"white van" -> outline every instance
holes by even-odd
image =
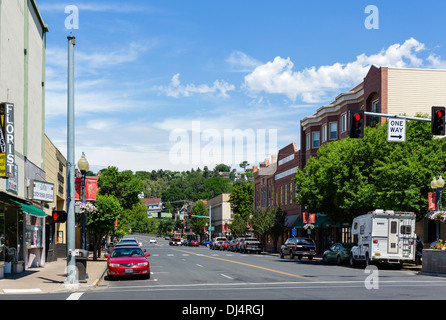
[[[403,262],[411,262],[415,260],[415,248],[416,244],[415,223],[415,214],[410,212],[396,212],[392,210],[387,210],[377,209],[364,215],[356,217],[353,221],[352,230],[352,234],[358,236],[358,245],[352,248],[350,258],[350,265],[354,265],[358,262],[363,262],[367,266],[372,262],[381,262],[402,265]]]

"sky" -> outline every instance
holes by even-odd
[[[433,0],[419,1],[378,1],[348,0],[335,1],[271,0],[85,0],[75,1],[35,0],[48,29],[46,49],[46,134],[63,154],[67,157],[67,69],[68,35],[75,35],[75,157],[79,160],[83,151],[93,172],[112,165],[121,170],[143,171],[162,170],[180,171],[223,163],[240,170],[239,163],[246,159],[253,166],[294,141],[300,149],[300,120],[315,113],[317,109],[332,102],[335,97],[361,83],[371,65],[410,68],[446,69],[446,2]]]

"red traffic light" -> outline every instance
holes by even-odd
[[[440,118],[443,116],[443,112],[442,111],[438,111],[437,113],[437,117]]]
[[[360,121],[361,120],[363,115],[360,113],[356,113],[354,116],[356,121]]]
[[[66,211],[54,210],[52,213],[52,217],[54,221],[54,222],[58,223],[62,223],[66,222],[67,218],[67,213]]]

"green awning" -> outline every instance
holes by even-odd
[[[332,225],[328,216],[316,216],[315,221],[316,222],[312,224],[316,227],[314,228],[329,227]],[[293,228],[302,228],[308,223],[303,223],[302,219],[299,219],[293,226]]]
[[[21,206],[23,211],[24,212],[37,217],[48,217],[48,215],[42,210],[31,205],[30,205],[16,201],[11,199],[10,201],[11,201]]]

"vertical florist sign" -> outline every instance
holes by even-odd
[[[14,104],[8,103],[0,103],[0,122],[1,126],[0,135],[0,177],[9,177],[14,176],[15,172],[14,171],[15,156],[14,151]]]

